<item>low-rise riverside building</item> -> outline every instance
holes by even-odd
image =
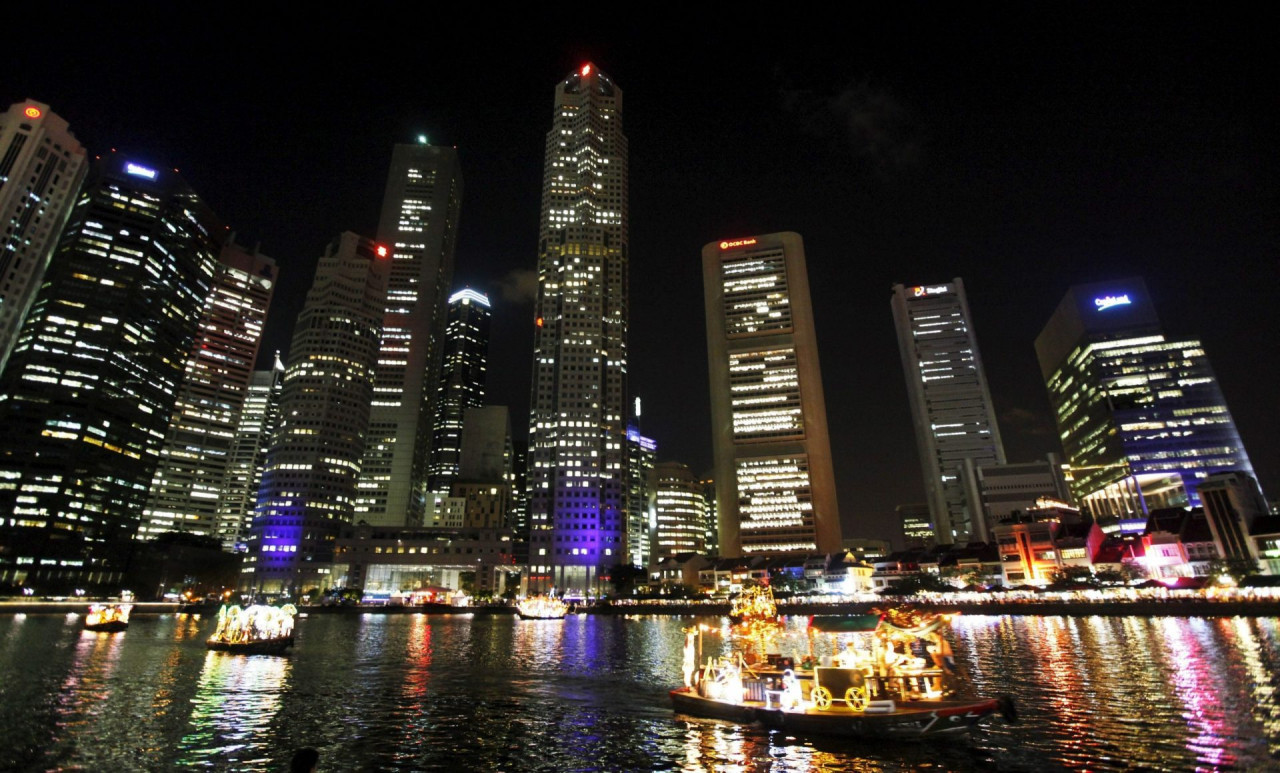
[[[363,589],[366,595],[392,594],[424,587],[442,587],[482,594],[501,595],[511,583],[518,582],[519,571],[513,562],[513,531],[506,529],[397,528],[360,525],[346,528],[336,541],[333,574],[336,586]]]

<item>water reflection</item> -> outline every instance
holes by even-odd
[[[277,750],[278,742],[269,731],[281,703],[283,689],[292,666],[288,658],[272,656],[246,656],[211,651],[206,653],[191,711],[188,731],[179,742],[179,762],[183,764],[223,764],[232,758],[247,766],[266,764]]]

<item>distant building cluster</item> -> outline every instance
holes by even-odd
[[[144,564],[157,596],[191,580],[180,571],[166,573],[156,557],[210,551],[234,566],[237,591],[271,597],[344,592],[380,599],[549,592],[583,598],[616,591],[629,576],[648,589],[725,592],[754,581],[836,592],[867,592],[926,574],[984,585],[1044,585],[1073,572],[1138,572],[1157,581],[1199,577],[1232,560],[1280,574],[1280,522],[1269,511],[1202,344],[1166,336],[1141,278],[1072,286],[1034,343],[1063,451],[1020,463],[1007,460],[963,279],[893,285],[891,302],[924,484],[919,502],[899,505],[900,548],[843,535],[803,239],[793,232],[733,236],[702,247],[714,469],[708,473],[662,456],[659,441],[643,434],[640,399],[629,391],[629,164],[622,89],[590,63],[556,83],[545,149],[539,229],[529,254],[538,274],[529,414],[486,403],[492,304],[486,293],[452,284],[464,184],[457,152],[422,139],[392,147],[376,235],[333,229],[294,327],[289,351],[261,359],[260,342],[280,279],[275,260],[243,244],[178,173],[150,159],[114,153],[91,157],[49,105],[26,99],[0,114],[0,500],[0,587],[117,588]],[[511,424],[528,420],[528,445],[514,441]]]

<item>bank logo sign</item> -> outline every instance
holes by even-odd
[[[1098,311],[1104,311],[1113,307],[1131,305],[1131,301],[1128,294],[1115,296],[1111,295],[1095,298],[1094,303]]]

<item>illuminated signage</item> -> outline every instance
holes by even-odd
[[[1131,301],[1128,295],[1113,296],[1109,295],[1093,299],[1098,312],[1111,308],[1115,306],[1130,305]]]
[[[461,300],[462,304],[469,305],[472,301],[485,307],[490,307],[488,297],[469,288],[465,288],[449,297],[448,301],[451,305]]]
[[[28,106],[23,111],[25,116],[34,119],[42,117],[42,111],[38,108],[34,106]]]
[[[157,174],[155,170],[136,164],[129,162],[126,166],[126,172],[131,175],[143,177],[150,180],[154,180]]]
[[[386,257],[388,254],[388,248],[384,245],[378,245],[375,250],[378,257]]]
[[[932,295],[942,294],[951,292],[950,286],[941,285],[939,286],[918,286],[910,288],[914,297],[924,297]]]
[[[581,75],[585,77],[590,74],[591,70],[591,64],[587,64],[582,67],[581,71]]]
[[[755,245],[758,241],[754,238],[727,241],[722,241],[720,244],[720,249],[724,250],[737,247]]]

